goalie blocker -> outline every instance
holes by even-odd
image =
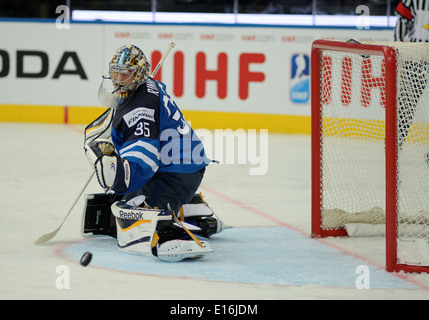
[[[91,194],[86,196],[82,220],[82,237],[88,237],[106,235],[117,238],[119,248],[124,251],[140,254],[149,254],[166,261],[178,261],[189,258],[198,258],[213,251],[208,242],[198,240],[197,235],[207,238],[213,234],[221,232],[225,227],[221,220],[216,217],[211,209],[199,194],[195,195],[190,203],[182,207],[179,217],[175,215],[173,211],[138,207],[121,200],[121,196],[113,194]]]

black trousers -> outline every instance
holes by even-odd
[[[155,174],[144,186],[137,190],[128,194],[124,195],[123,200],[128,201],[139,195],[144,195],[146,198],[146,202],[149,206],[164,209],[168,209],[168,205],[177,214],[182,206],[190,201],[198,189],[204,176],[205,168],[204,168],[194,173],[182,173],[156,172]]]

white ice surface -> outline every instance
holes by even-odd
[[[288,234],[297,234],[298,244],[289,250],[295,250],[293,263],[305,274],[311,275],[306,284],[247,283],[178,276],[174,273],[187,264],[170,265],[170,276],[145,274],[111,269],[91,264],[85,268],[79,265],[77,260],[64,255],[64,250],[72,245],[84,245],[80,232],[80,222],[83,203],[81,199],[56,237],[44,245],[36,246],[32,243],[41,235],[54,230],[61,222],[89,174],[90,167],[82,148],[82,126],[60,125],[0,123],[0,180],[0,299],[223,299],[429,299],[429,274],[402,274],[395,276],[414,289],[385,288],[357,289],[352,286],[348,288],[317,284],[318,270],[305,259],[300,260],[299,249],[304,251],[314,246],[325,246],[334,249],[335,255],[323,257],[324,263],[339,257],[357,259],[363,264],[382,270],[384,266],[384,240],[380,238],[361,238],[329,239],[318,241],[309,239],[310,227],[310,137],[296,135],[269,135],[269,166],[267,174],[260,176],[249,176],[248,165],[211,165],[205,176],[201,190],[213,209],[227,224],[242,230],[265,228],[264,232],[269,232],[269,227],[285,228]],[[56,287],[56,281],[61,274],[56,272],[57,266],[65,265],[70,271],[70,288],[61,290]],[[218,250],[209,259],[216,262],[216,268],[222,268],[223,252]],[[94,178],[84,193],[96,193],[102,191]],[[265,254],[270,253],[275,256],[270,247],[261,245]],[[272,271],[274,261],[266,260],[267,269]],[[222,272],[239,272],[239,270],[228,269]],[[225,263],[225,268],[231,268],[232,264]],[[239,253],[246,256],[246,251]],[[282,257],[288,264],[287,257]]]

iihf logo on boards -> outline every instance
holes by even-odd
[[[293,55],[291,59],[291,69],[290,92],[290,98],[293,103],[304,104],[308,102],[310,94],[309,92],[310,88],[310,84],[309,63],[310,60],[308,55],[303,53],[299,53]]]

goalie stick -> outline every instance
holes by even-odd
[[[43,235],[38,238],[33,244],[38,245],[45,243],[49,241],[55,237],[70,214],[83,193],[95,174],[95,170],[92,170],[84,185],[67,213],[61,224],[53,231],[49,233]],[[97,134],[97,138],[98,137],[102,136],[111,126],[112,121],[114,112],[107,109],[104,113],[88,126],[85,129],[85,142],[88,138],[88,137],[90,129],[97,127],[93,124],[100,119],[104,117],[102,124],[108,123],[108,125],[104,127],[102,131]],[[154,77],[160,68],[166,58],[170,52],[175,46],[175,42],[170,42],[167,49],[163,54],[160,60],[153,71],[151,75],[152,79]]]
[[[55,237],[70,214],[81,196],[91,180],[94,175],[94,171],[92,171],[86,182],[82,188],[78,195],[75,199],[73,203],[59,227],[53,231],[47,234],[45,234],[41,236],[35,241],[34,245],[39,245],[49,241],[50,240]]]

